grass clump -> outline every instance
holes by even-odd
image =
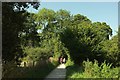
[[[67,79],[72,78],[118,78],[119,76],[119,67],[114,68],[113,69],[112,64],[109,64],[104,61],[100,66],[98,63],[99,62],[95,60],[94,62],[87,60],[88,61],[83,61],[83,63],[82,67],[79,66],[75,67],[75,66],[71,68],[73,69],[69,68],[67,70]]]

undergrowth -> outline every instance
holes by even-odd
[[[75,66],[68,66],[67,69],[67,74],[66,78],[69,80],[71,78],[118,78],[119,76],[119,72],[120,68],[118,67],[113,68],[112,65],[113,64],[109,64],[104,61],[100,66],[96,60],[93,62],[92,62],[88,60],[87,61],[83,61],[82,67],[74,65]]]

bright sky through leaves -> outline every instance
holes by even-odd
[[[117,34],[116,33],[117,30],[118,32],[118,3],[116,2],[41,2],[41,6],[40,4],[39,10],[43,8],[46,8],[51,9],[55,11],[58,11],[60,9],[65,9],[71,12],[71,14],[79,14],[79,13],[86,16],[93,22],[97,22],[97,21],[101,22],[105,22],[109,25],[110,25],[113,31],[113,35]],[[31,8],[28,10],[28,11],[37,13],[38,11]]]

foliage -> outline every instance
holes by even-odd
[[[38,65],[34,67],[13,67],[13,64],[5,64],[6,67],[11,68],[8,70],[10,71],[6,73],[4,72],[2,80],[3,79],[4,80],[12,78],[18,79],[19,77],[20,80],[24,80],[26,77],[26,79],[39,78],[43,79],[55,68],[57,67],[55,66],[58,66],[57,62],[54,62],[54,66],[53,63],[49,62],[47,63],[45,63],[45,64],[41,66],[42,65]]]
[[[120,64],[119,60],[120,54],[119,47],[117,43],[120,42],[116,39],[119,39],[118,36],[115,36],[111,39],[108,38],[113,35],[112,34],[112,30],[108,24],[104,22],[96,22],[92,23],[92,21],[85,16],[80,14],[72,15],[69,11],[60,9],[59,11],[54,11],[50,9],[42,8],[39,12],[35,14],[26,12],[26,11],[30,4],[34,7],[37,8],[39,5],[39,3],[16,3],[3,3],[3,12],[2,10],[3,16],[2,15],[3,23],[3,40],[4,40],[2,44],[3,48],[3,59],[6,61],[16,61],[17,63],[21,61],[37,61],[37,63],[48,60],[50,56],[51,57],[53,58],[53,62],[49,64],[48,62],[47,66],[52,65],[58,65],[58,58],[62,55],[67,55],[67,61],[66,66],[68,67],[68,71],[70,66],[74,66],[71,69],[77,68],[73,65],[79,64],[85,68],[83,70],[78,68],[78,71],[80,70],[80,72],[74,71],[70,71],[73,72],[78,72],[76,73],[70,77],[74,77],[87,78],[91,77],[94,78],[98,77],[102,78],[106,76],[106,78],[112,76],[112,77],[116,77],[118,73],[114,73],[119,69],[117,68],[111,68],[112,65],[105,64],[108,63],[113,63],[114,66],[119,66]],[[37,69],[33,69],[29,72],[31,73],[35,73],[31,71],[33,71]],[[90,61],[85,62],[86,58],[90,60]],[[106,62],[102,63],[102,62],[106,60]],[[90,63],[91,60],[95,62],[91,62]],[[85,65],[82,65],[82,61],[83,63]],[[95,59],[98,61],[93,60]],[[17,9],[14,8],[17,7]]]
[[[66,53],[67,55],[67,59],[68,57],[66,64],[65,65],[66,67],[74,65],[74,63],[71,58],[70,55],[69,51],[65,48]]]
[[[83,62],[84,70],[83,76],[87,78],[91,78],[92,77],[97,78],[101,77],[102,78],[113,78],[118,77],[118,72],[117,69],[113,68],[112,70],[111,67],[112,64],[106,64],[105,62],[100,65],[100,67],[98,66],[98,62],[96,61],[95,60],[93,64],[93,62],[89,62],[89,60]],[[116,70],[117,72],[115,72]],[[115,71],[114,72],[114,70],[115,70]]]
[[[109,40],[109,36],[112,36],[112,30],[109,25],[104,22],[100,23],[101,22],[95,22],[94,21],[93,26],[95,29],[94,29],[96,33],[97,33],[100,40],[105,40],[105,39]]]
[[[50,29],[54,27],[52,26],[47,26],[47,25],[52,23],[54,21],[55,17],[55,12],[53,10],[44,8],[43,9],[39,11],[36,15],[36,22],[38,23],[37,27],[38,26],[42,29],[44,30],[42,31],[48,32],[46,30],[50,31],[49,30],[53,31]]]
[[[35,21],[35,17],[34,19],[35,14],[26,12],[27,13],[23,13],[23,14],[25,17],[25,21],[23,23],[24,26],[22,31],[20,32],[19,33],[21,42],[21,46],[22,45],[26,47],[26,46],[33,47],[37,47],[41,45],[39,43],[40,39],[40,35],[39,37],[37,30],[39,29],[36,27],[37,25]]]
[[[75,65],[74,64],[74,62],[70,59],[68,59],[66,64],[64,65],[69,66]]]
[[[105,53],[106,51],[105,55],[107,62],[112,63],[113,63],[114,66],[116,66],[120,65],[119,60],[120,62],[119,58],[120,56],[120,52],[118,48],[118,36],[116,35],[114,36],[113,36],[111,40],[104,41],[101,45],[102,47],[102,49]]]
[[[98,49],[100,49],[99,45],[101,42],[106,40],[107,38],[105,39],[106,36],[101,35],[103,36],[100,35],[103,34],[106,32],[106,34],[107,34],[106,30],[105,32],[102,32],[105,30],[102,29],[103,31],[97,30],[99,29],[95,29],[97,28],[93,26],[93,24],[84,21],[85,22],[81,22],[78,24],[76,24],[72,26],[67,27],[63,32],[62,34],[61,32],[61,40],[65,45],[66,49],[67,47],[70,52],[70,54],[71,58],[76,62],[74,63],[79,63],[79,60],[77,59],[82,59],[80,60],[81,62],[87,58],[91,59],[89,60],[94,60],[92,59],[97,58],[98,55],[103,56],[102,52]],[[99,25],[100,28],[103,25]],[[110,27],[106,25],[105,25],[105,27]],[[97,34],[100,33],[102,34]],[[103,24],[105,24],[104,22]]]
[[[70,73],[67,75],[69,80],[69,78],[118,78],[119,74],[119,68],[115,67],[117,68],[112,68],[111,65],[113,64],[106,64],[106,62],[102,63],[99,67],[99,65],[98,61],[94,60],[96,61],[92,62],[88,60],[87,61],[83,61],[83,68],[80,68],[84,70],[82,70],[76,71],[71,73],[71,76]],[[69,72],[72,70],[68,70]]]
[[[22,52],[23,54],[20,43],[19,32],[21,32],[22,31],[24,26],[23,23],[25,20],[25,16],[21,15],[25,12],[26,12],[26,9],[30,7],[27,5],[32,4],[30,5],[37,9],[39,7],[39,3],[35,2],[35,3],[30,2],[32,3],[27,2],[29,3],[25,2],[26,3],[18,2],[4,2],[2,5],[2,24],[3,28],[2,33],[3,36],[2,37],[3,43],[2,44],[3,48],[2,53],[2,57],[3,61],[10,61],[14,59],[15,60],[16,53],[22,56]]]
[[[118,48],[120,51],[120,26],[119,24],[118,33]]]
[[[27,55],[24,59],[24,60],[31,61],[38,61],[42,58],[43,59],[48,59],[49,56],[51,56],[51,54],[49,54],[49,50],[45,48],[40,48],[38,47],[34,48],[26,47],[24,51],[26,54]]]
[[[45,46],[43,47],[47,47],[48,43],[46,42],[50,42],[49,47],[51,47],[51,50],[54,54],[58,54],[59,57],[63,49],[58,47],[58,45],[63,45],[63,47],[67,48],[70,54],[71,60],[72,60],[76,63],[82,62],[84,60],[88,58],[91,60],[97,59],[99,62],[103,62],[100,59],[101,56],[103,61],[104,60],[105,54],[104,54],[105,52],[101,50],[101,48],[100,44],[106,40],[109,40],[109,36],[113,35],[112,34],[112,30],[109,25],[108,25],[104,22],[96,22],[92,23],[87,17],[80,14],[72,15],[72,17],[69,11],[60,9],[59,11],[55,12],[53,10],[42,8],[36,15],[36,20],[39,25],[37,26],[41,26],[42,35],[41,44]],[[53,43],[54,40],[57,40],[57,42]],[[56,45],[54,46],[50,46],[53,44]],[[52,51],[53,50],[54,48],[54,51]]]

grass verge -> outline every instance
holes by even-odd
[[[16,67],[13,69],[11,69],[13,70],[8,73],[10,74],[6,74],[2,79],[3,80],[7,80],[11,79],[16,80],[20,80],[33,79],[33,80],[41,78],[39,79],[42,80],[52,71],[52,70],[58,66],[58,63],[56,62],[52,62],[54,63],[48,62],[50,63],[47,63],[44,65],[32,67]]]

